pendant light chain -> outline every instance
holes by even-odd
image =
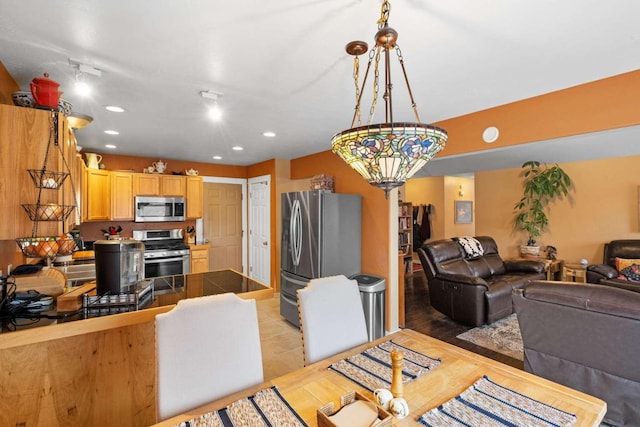
[[[352,120],[351,127],[355,127],[356,119],[359,125],[361,122],[360,114],[361,110],[361,101],[363,93],[362,89],[365,87],[373,59],[374,50],[373,48],[370,52],[366,70],[361,89],[359,89],[356,83],[356,105],[353,118]],[[357,54],[355,57],[357,58]]]
[[[381,12],[380,17],[377,23],[378,23],[378,30],[380,30],[385,26],[387,25],[390,13],[391,6],[388,0],[386,0],[382,3],[381,8]]]
[[[396,44],[395,48],[397,53],[398,59],[403,73],[411,103],[412,108],[417,122],[421,123],[416,103],[414,99],[404,64],[404,59],[400,47]]]
[[[377,104],[377,100],[379,92],[379,64],[381,47],[376,47],[371,51],[372,57],[375,50],[375,60],[374,77],[373,86],[372,103],[370,109],[368,123],[372,124]]]
[[[375,46],[375,63],[373,89],[372,102],[368,122],[370,126],[373,122],[374,115],[377,105],[377,101],[379,93],[379,67],[380,55],[382,48],[379,46]],[[378,31],[388,25],[388,21],[391,7],[389,1],[385,0],[381,6],[381,11],[379,20],[377,21],[378,25]],[[386,48],[384,53],[388,55]]]
[[[359,56],[354,56],[353,76],[354,80],[355,90],[355,96],[356,104],[354,120],[355,122],[356,120],[359,126],[361,123],[361,114],[359,100],[360,96],[359,79]]]

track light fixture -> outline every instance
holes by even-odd
[[[97,77],[101,77],[102,75],[102,70],[99,69],[93,66],[82,63],[76,60],[70,59],[69,60],[69,64],[76,68],[80,73],[88,74]]]
[[[214,121],[220,121],[222,117],[222,110],[218,104],[218,99],[224,94],[210,90],[200,92],[201,97],[209,100],[213,100],[213,105],[209,109],[209,117]]]

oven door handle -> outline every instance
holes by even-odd
[[[169,258],[163,258],[145,259],[144,262],[146,264],[151,264],[167,262],[173,262],[175,261],[182,262],[185,260],[185,256],[179,256],[181,257]]]

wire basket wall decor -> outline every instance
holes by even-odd
[[[76,248],[75,242],[72,238],[52,237],[26,237],[22,238],[17,238],[16,242],[25,256],[31,258],[53,258],[58,255],[70,255]]]
[[[22,206],[28,214],[31,221],[57,221],[66,220],[76,206],[70,205],[46,204],[22,204]]]
[[[60,172],[52,171],[44,169],[27,169],[32,180],[34,185],[38,188],[48,188],[54,190],[61,188],[64,181],[69,176],[69,172]]]

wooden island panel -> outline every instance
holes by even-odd
[[[155,323],[153,317],[141,323],[12,347],[3,347],[0,351],[0,425],[86,426],[93,425],[146,426],[154,423],[156,411],[155,394]],[[66,327],[98,319],[87,320],[39,328],[44,330],[61,326]],[[127,316],[132,313],[107,317]]]
[[[208,290],[209,294],[233,291],[240,297],[247,299],[273,298],[273,289],[252,280],[235,271],[222,271],[186,275],[185,291],[156,295],[153,305],[142,310],[38,327],[10,332],[0,333],[0,426],[147,426],[156,423],[156,392],[155,315],[171,310],[180,299],[202,296],[204,292],[204,281],[215,282],[220,292]]]

